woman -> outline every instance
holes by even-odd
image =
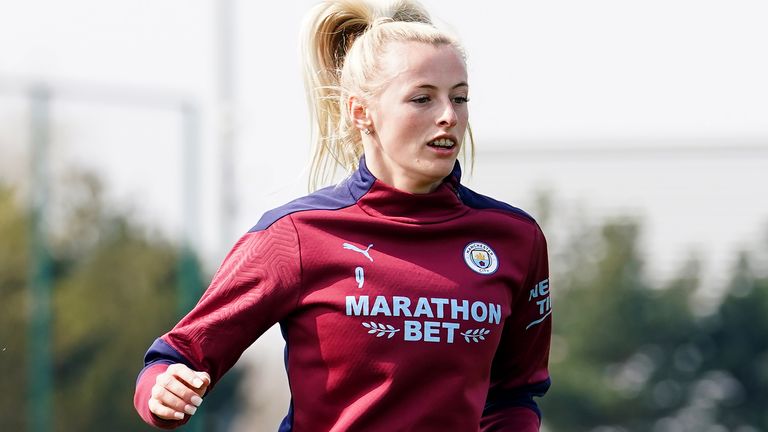
[[[413,2],[402,1],[377,9],[362,1],[334,0],[318,5],[306,23],[306,83],[319,128],[313,180],[324,176],[335,161],[351,171],[346,180],[270,211],[234,246],[196,307],[150,348],[136,386],[135,405],[145,422],[168,429],[184,423],[196,410],[204,396],[256,338],[278,321],[286,341],[286,364],[292,395],[291,405],[280,431],[538,431],[541,417],[533,396],[543,396],[549,385],[547,362],[551,327],[547,255],[544,237],[535,221],[523,211],[476,193],[461,185],[458,155],[468,134],[468,85],[465,58],[458,42],[432,25],[426,12]]]

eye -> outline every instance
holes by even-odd
[[[419,96],[412,99],[410,100],[413,102],[419,104],[424,104],[430,101],[430,98],[427,96]]]
[[[469,98],[466,96],[457,96],[452,98],[453,102],[457,104],[464,104],[468,102],[469,102]]]

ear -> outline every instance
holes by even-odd
[[[348,100],[348,104],[347,108],[354,125],[358,130],[363,131],[368,129],[370,130],[372,122],[369,116],[367,107],[359,97],[355,96],[350,96]]]

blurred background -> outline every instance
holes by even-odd
[[[525,209],[537,218],[548,235],[556,316],[551,358],[552,389],[542,401],[545,431],[755,432],[768,430],[768,156],[767,3],[756,0],[700,0],[484,2],[422,0],[439,24],[460,36],[469,54],[471,120],[478,146],[474,173],[465,181],[471,188]],[[267,210],[306,193],[310,138],[299,63],[298,38],[302,17],[315,1],[169,0],[159,1],[31,0],[0,3],[0,382],[0,431],[147,431],[132,409],[133,385],[147,347],[193,306],[231,245]],[[279,331],[272,329],[248,350],[184,431],[275,431],[289,402]]]

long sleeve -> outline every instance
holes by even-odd
[[[298,236],[290,216],[278,220],[268,228],[247,233],[239,240],[225,259],[197,305],[170,331],[154,342],[145,356],[145,367],[138,376],[134,398],[135,408],[144,421],[159,428],[169,429],[181,425],[185,421],[162,421],[149,411],[148,402],[156,377],[174,363],[183,363],[194,370],[208,372],[212,379],[210,390],[227,370],[233,366],[245,349],[270,327],[294,310],[300,296],[301,262]]]
[[[529,269],[523,289],[513,299],[512,313],[505,324],[500,344],[493,361],[489,391],[481,422],[481,432],[538,432],[542,414],[533,398],[543,396],[550,384],[548,369],[548,361],[551,331],[551,303],[549,291],[549,280],[548,261],[546,241],[540,229],[536,225]]]

